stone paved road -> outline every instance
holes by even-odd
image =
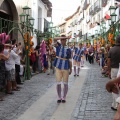
[[[106,82],[110,79],[106,78],[102,78],[100,72],[98,65],[92,65],[90,66],[87,62],[87,66],[88,66],[92,69],[88,70],[88,72],[85,82],[83,86],[82,91],[79,98],[72,115],[71,116],[71,120],[113,120],[114,112],[110,109],[111,105],[112,99],[111,95],[105,90],[105,86]],[[54,81],[55,81],[54,75],[47,76],[46,74],[40,74],[35,76],[30,80],[29,81],[25,81],[24,85],[22,87],[21,91],[17,92],[16,91],[14,95],[9,95],[5,97],[5,101],[1,102],[0,103],[0,120],[15,120],[29,108],[35,101],[43,96],[50,87],[54,85]],[[50,120],[51,117],[58,107],[59,107],[58,104],[55,104],[56,100],[53,100],[41,116],[40,119],[41,120]],[[71,87],[74,82],[74,78],[75,77],[71,76],[69,86]]]
[[[41,73],[32,77],[31,80],[25,81],[23,85],[20,86],[22,87],[19,92],[14,92],[14,95],[5,95],[5,101],[0,102],[0,120],[15,120],[22,114],[35,102],[40,98],[41,98],[41,96],[45,94],[47,90],[55,84],[55,77],[52,73],[52,71],[51,70],[51,75],[48,76],[46,73]],[[51,106],[47,109],[47,111],[41,116],[46,120],[46,116],[51,113],[51,116],[56,109],[58,105],[56,103],[54,106],[54,101],[52,104],[51,102]],[[53,109],[53,105],[54,107],[53,111],[50,110],[52,106]],[[72,83],[72,81],[70,81],[70,86]],[[73,79],[73,76],[72,77]]]
[[[39,98],[46,92],[48,88],[52,86],[55,80],[54,75],[50,75],[49,78],[46,74],[42,73],[40,74],[39,74],[31,78],[31,80],[25,81],[24,85],[20,86],[22,87],[20,91],[16,92],[14,92],[14,95],[9,95],[5,96],[5,101],[1,102],[0,103],[0,120],[12,120],[16,118],[20,115],[34,103],[32,102],[34,102]]]
[[[115,112],[114,112],[110,109],[112,101],[112,96],[105,90],[105,86],[106,84],[109,80],[108,78],[104,78],[101,76],[99,67],[96,63],[95,65],[89,65],[91,69],[88,72],[88,76],[87,74],[86,80],[83,86],[82,91],[79,98],[74,111],[72,116],[71,120],[113,120],[113,115],[114,117]]]

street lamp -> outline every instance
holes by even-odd
[[[114,25],[114,22],[116,22],[116,16],[118,16],[114,13],[113,13],[109,16],[111,16],[111,21]]]
[[[30,50],[30,43],[31,37],[30,39],[31,35],[31,34],[33,31],[34,20],[36,20],[34,18],[30,17],[30,9],[32,9],[27,6],[26,6],[21,9],[23,9],[23,13],[19,15],[20,17],[20,21],[23,26],[22,28],[24,33],[25,34],[23,35],[27,37],[24,37],[25,44],[25,52],[26,56],[25,65],[26,63],[25,72],[25,76],[24,74],[25,79],[29,80],[31,75],[30,70],[30,60],[29,56]]]
[[[21,24],[22,23],[27,22],[25,21],[26,19],[26,14],[23,13],[19,15],[20,17]]]
[[[36,20],[32,17],[30,17],[29,20],[31,26],[35,25],[34,24],[34,20]]]
[[[116,7],[114,6],[110,6],[109,11],[110,9],[110,14],[115,13]]]
[[[25,14],[29,16],[30,14],[30,12],[31,8],[27,6],[26,6],[22,8],[24,13]]]

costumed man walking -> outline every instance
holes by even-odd
[[[74,76],[79,76],[80,68],[81,56],[83,56],[84,50],[82,48],[82,44],[80,42],[79,47],[75,47],[75,53],[73,57],[73,61],[74,71]]]
[[[57,86],[56,86],[58,97],[57,103],[62,103],[60,102],[65,103],[66,101],[66,97],[68,90],[68,82],[69,74],[71,74],[72,70],[71,54],[71,51],[69,47],[67,46],[66,45],[67,38],[68,39],[70,38],[65,36],[66,35],[61,35],[61,37],[58,37],[54,38],[54,45],[56,48],[56,57],[54,63],[54,65],[56,69],[56,76]],[[63,82],[64,86],[63,91],[63,96],[61,96],[61,82]],[[60,44],[57,40],[60,40],[61,42]]]

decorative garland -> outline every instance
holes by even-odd
[[[32,42],[33,36],[29,36],[29,32],[27,32],[26,34],[25,32],[24,38],[25,50],[28,51],[28,56],[31,56],[32,51],[34,51],[29,47],[32,46],[33,46],[33,40]]]

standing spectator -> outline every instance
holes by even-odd
[[[81,67],[84,67],[84,59],[85,55],[86,47],[81,48],[83,49],[83,54],[81,56]]]
[[[94,49],[92,45],[89,47],[88,54],[88,59],[90,64],[93,64],[94,62]]]
[[[23,84],[21,81],[20,74],[19,76],[20,70],[20,61],[22,54],[22,50],[20,42],[18,46],[16,43],[16,40],[14,40],[16,39],[12,40],[12,45],[14,46],[13,50],[18,56],[16,60],[15,61],[15,66],[16,76],[15,76],[17,84]],[[15,45],[16,45],[16,46],[15,47]],[[16,88],[16,90],[17,90],[17,89]]]
[[[34,65],[34,71],[35,73],[39,73],[39,68],[38,70],[39,63],[38,65],[39,61],[40,51],[39,52],[40,46],[38,44],[35,48],[35,55],[36,59]]]
[[[62,37],[54,38],[54,42],[56,47],[56,58],[54,62],[54,66],[56,67],[56,76],[57,86],[56,86],[57,88],[58,98],[57,102],[59,103],[61,102],[65,103],[66,101],[66,97],[68,90],[68,82],[69,74],[71,74],[72,70],[72,62],[68,59],[71,59],[71,51],[68,47],[67,45],[66,47],[66,41],[68,40],[65,40],[69,38],[64,35],[60,36]],[[63,81],[64,87],[63,92],[63,98],[61,95],[61,84],[63,78]],[[57,40],[61,40],[61,44],[58,42],[57,41]]]
[[[48,71],[47,75],[50,75],[51,63],[51,56],[50,49],[51,48],[47,47],[46,52],[46,58],[48,65]]]
[[[6,74],[7,88],[6,93],[9,94],[13,94],[12,89],[16,90],[17,88],[16,82],[15,79],[15,60],[17,59],[18,55],[12,50],[11,50],[9,59],[5,61]],[[12,45],[11,46],[11,41],[9,40],[7,41],[6,42],[7,46],[5,46],[4,53],[6,55],[8,55],[9,51],[10,50]]]
[[[8,60],[10,55],[10,52],[11,50],[8,51],[8,55],[4,55],[3,53],[4,49],[4,46],[1,42],[0,45],[0,91],[5,88],[6,83],[5,78],[5,60]],[[1,96],[2,93],[0,93],[0,97],[0,101],[3,101],[3,96]]]
[[[108,69],[110,75],[111,73],[111,78],[114,79],[117,77],[118,69],[119,69],[120,57],[120,35],[117,35],[116,40],[116,45],[109,50],[108,57]],[[112,93],[113,99],[113,101],[111,109],[116,110],[117,107],[116,100],[117,95],[114,93]]]
[[[32,40],[32,44],[30,45],[31,53],[30,60],[30,64],[32,68],[32,72],[35,73],[35,68],[36,70],[35,66],[35,63],[36,59],[34,47],[32,46],[34,46],[34,42]]]
[[[86,46],[85,53],[86,61],[88,61],[88,48],[89,50],[88,46]]]
[[[55,47],[54,46],[50,46],[50,50],[51,58],[51,68],[53,69],[53,73],[54,75],[55,67],[53,65],[53,63],[56,57]]]

